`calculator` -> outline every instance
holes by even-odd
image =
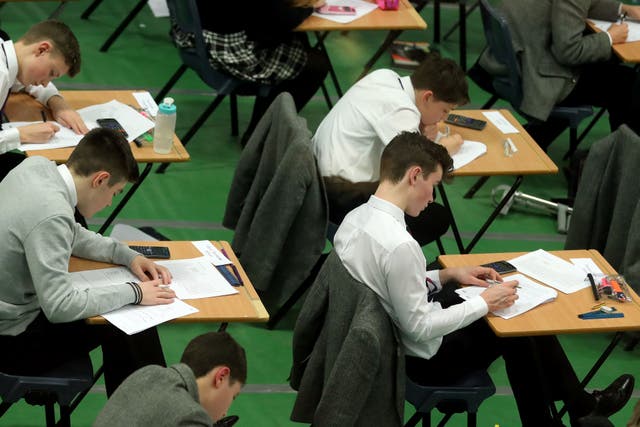
[[[170,252],[168,247],[156,246],[142,246],[130,245],[129,248],[143,255],[148,258],[153,258],[166,259],[170,258]]]
[[[486,121],[455,114],[449,114],[445,120],[445,122],[454,125],[468,128],[476,130],[482,130],[486,125]]]
[[[503,261],[497,261],[484,264],[480,266],[492,268],[499,274],[505,274],[517,271],[516,267],[510,263],[506,261],[502,260]]]

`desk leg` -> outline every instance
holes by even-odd
[[[434,19],[433,17],[434,23],[434,43],[440,43],[440,34],[441,30],[440,19],[440,11],[441,9],[440,0],[434,0]]]
[[[315,32],[317,42],[315,46],[324,52],[328,60],[329,64],[329,74],[331,78],[339,98],[341,98],[343,94],[342,90],[339,83],[335,70],[331,61],[328,53],[324,44],[324,40],[327,36],[329,32]]]
[[[362,72],[357,79],[358,81],[365,76],[375,64],[378,60],[385,52],[396,38],[401,34],[402,30],[393,30],[389,32],[385,40],[367,63],[366,63]]]
[[[57,19],[64,9],[66,7],[67,1],[61,1],[54,11],[50,14],[48,19],[53,19],[51,20]]]
[[[226,330],[228,326],[228,322],[222,322],[219,327],[218,332],[222,332],[226,331]]]
[[[113,33],[109,37],[99,50],[102,52],[106,52],[109,48],[137,15],[147,3],[147,0],[140,0],[136,5],[119,25]]]
[[[459,14],[460,30],[459,51],[459,55],[460,65],[463,71],[467,71],[466,62],[466,1],[459,1]]]
[[[467,192],[463,197],[463,198],[467,199],[471,199],[480,188],[487,182],[490,177],[488,176],[484,176],[479,178]]]
[[[102,0],[94,0],[89,6],[81,15],[81,19],[85,19],[84,20],[88,19],[95,9],[101,4]]]
[[[443,184],[439,184],[438,189],[442,198],[444,205],[448,211],[451,219],[451,227],[460,255],[465,253],[464,245],[462,241],[461,236],[458,229],[453,212],[449,203]]]
[[[103,223],[98,232],[99,234],[103,234],[123,208],[132,196],[137,190],[147,176],[150,172],[152,167],[152,163],[147,163],[143,171],[140,175],[138,180],[132,186],[104,223]]]
[[[513,195],[522,183],[523,177],[522,175],[516,177],[514,183],[494,210],[487,220],[476,234],[472,240],[462,253],[470,253],[473,248],[484,234],[488,228],[499,214],[503,207],[507,204],[509,200]]]

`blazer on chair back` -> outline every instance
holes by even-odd
[[[290,384],[298,393],[291,417],[293,421],[312,423],[316,427],[378,426],[393,427],[403,425],[404,394],[405,384],[404,355],[399,345],[392,322],[373,291],[365,285],[352,278],[336,254],[332,252],[325,262],[312,287],[296,322],[293,339],[293,366],[291,371]]]

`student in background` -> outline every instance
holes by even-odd
[[[74,76],[80,71],[80,52],[78,42],[71,30],[62,22],[48,20],[34,25],[20,38],[14,43],[9,40],[0,40],[0,110],[3,110],[10,92],[25,91],[51,110],[54,120],[80,134],[86,133],[88,129],[76,111],[70,108],[51,81],[64,75]],[[37,123],[31,125],[0,131],[0,155],[18,147],[22,143],[43,143],[49,141],[58,129],[54,123]],[[17,164],[24,159],[24,155],[11,153],[0,157],[0,180]]]
[[[335,251],[353,278],[370,287],[379,297],[382,305],[399,331],[401,345],[405,350],[407,375],[416,383],[428,385],[450,385],[479,369],[487,369],[499,356],[504,359],[507,373],[524,427],[553,426],[545,391],[553,391],[553,398],[566,402],[572,422],[587,416],[609,416],[622,408],[631,396],[635,379],[630,375],[622,375],[603,391],[586,392],[581,386],[556,336],[505,338],[497,337],[482,318],[490,311],[508,308],[518,299],[515,280],[489,287],[485,279],[502,280],[495,270],[478,266],[426,271],[426,261],[419,245],[406,229],[405,215],[416,216],[433,202],[433,189],[442,179],[447,179],[452,167],[452,160],[443,147],[416,133],[402,132],[386,146],[381,157],[379,186],[367,203],[355,209],[345,217],[335,236],[334,243]],[[451,289],[458,283],[488,287],[478,296],[463,302]]]
[[[239,393],[246,380],[247,372],[245,350],[227,332],[211,332],[199,336],[190,341],[181,358],[180,363],[167,368],[156,366],[150,366],[140,369],[127,378],[110,398],[94,423],[94,427],[143,426],[211,426],[225,416],[232,402]]]
[[[212,67],[244,81],[274,86],[267,97],[256,97],[251,119],[241,141],[244,146],[264,112],[279,93],[288,91],[293,97],[299,112],[317,91],[324,80],[329,69],[329,60],[324,52],[310,47],[305,34],[292,31],[312,13],[314,8],[322,6],[326,0],[265,0],[253,2],[223,1],[197,0],[204,38],[209,52],[209,59]],[[174,27],[171,34],[179,47],[189,46],[193,43],[188,34],[181,33]]]
[[[76,205],[81,214],[89,218],[112,202],[113,197],[121,192],[125,185],[138,179],[138,168],[126,139],[116,131],[98,128],[86,134],[71,154],[66,164],[58,165],[42,157],[29,157],[11,171],[0,184],[0,199],[4,202],[0,214],[0,349],[0,371],[9,374],[38,375],[101,346],[107,394],[111,394],[130,373],[147,364],[166,364],[155,327],[130,336],[110,325],[88,325],[84,319],[111,311],[129,304],[155,305],[172,303],[175,293],[165,286],[171,282],[170,272],[129,248],[125,244],[85,229],[73,220]],[[114,284],[110,286],[81,288],[73,285],[68,270],[71,255],[87,259],[127,266],[141,281]]]
[[[446,147],[450,153],[458,152],[463,140],[460,135],[438,135],[437,124],[454,108],[468,102],[468,88],[464,71],[453,61],[432,52],[410,76],[401,77],[392,70],[385,69],[377,70],[364,77],[348,90],[320,124],[312,140],[320,172],[324,179],[329,205],[329,220],[338,225],[347,213],[367,200],[375,191],[378,184],[380,156],[385,146],[401,131],[418,131]],[[420,245],[424,245],[445,234],[450,222],[449,213],[443,206],[436,203],[431,205],[424,213],[416,218],[407,218],[409,228]]]

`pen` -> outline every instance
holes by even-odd
[[[496,280],[490,279],[483,279],[491,286],[501,284],[504,282]],[[516,288],[520,289],[521,287],[520,285],[516,285]]]
[[[592,274],[588,272],[587,276],[590,282],[591,287],[594,298],[597,302],[600,298],[600,296],[597,288]]]
[[[619,18],[619,23],[621,24],[625,22],[627,16],[627,12],[626,11],[622,13]]]
[[[137,147],[140,148],[143,146],[142,141],[141,142],[140,137],[138,137],[134,139],[134,142]]]
[[[46,124],[47,120],[46,115],[44,110],[41,110],[41,115],[43,122],[45,122]]]
[[[232,271],[233,269],[234,274],[238,280],[240,284],[240,286],[243,286],[244,284],[242,279],[236,267],[232,261],[231,265]],[[222,247],[220,250],[222,254],[230,260],[226,252]]]
[[[170,289],[170,285],[166,285],[162,284],[157,286],[161,289]]]

